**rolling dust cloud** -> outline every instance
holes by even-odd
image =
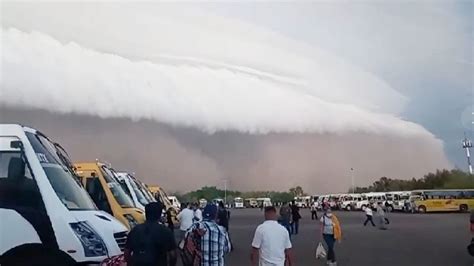
[[[99,159],[109,162],[116,169],[132,172],[149,184],[159,184],[171,191],[189,191],[206,185],[222,187],[224,177],[228,180],[228,189],[245,190],[286,190],[292,186],[301,185],[305,191],[314,193],[333,192],[346,192],[351,185],[349,168],[355,168],[356,185],[367,185],[382,176],[397,178],[421,177],[426,172],[451,165],[443,154],[441,142],[416,138],[397,138],[371,134],[357,133],[344,135],[328,134],[284,134],[250,135],[237,132],[219,132],[211,135],[192,128],[174,127],[152,121],[132,121],[128,119],[103,119],[91,116],[73,115],[61,115],[39,110],[23,110],[8,108],[1,109],[0,122],[9,122],[20,123],[35,127],[63,145],[67,150],[74,161],[87,161]]]

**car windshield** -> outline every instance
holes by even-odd
[[[122,187],[116,180],[111,170],[104,166],[101,167],[105,179],[114,197],[117,201],[120,206],[126,208],[131,208],[135,207],[133,202],[131,198],[125,192]]]
[[[71,210],[91,210],[96,208],[93,202],[87,193],[80,184],[76,177],[72,174],[71,170],[67,167],[59,157],[56,151],[55,145],[49,141],[46,137],[28,132],[25,132],[47,177],[54,190],[59,198],[66,207]]]

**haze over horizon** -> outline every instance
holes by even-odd
[[[1,31],[0,122],[18,122],[36,127],[65,146],[74,160],[106,160],[118,169],[134,172],[146,182],[159,184],[173,191],[186,191],[206,185],[222,187],[223,179],[229,179],[229,189],[252,190],[284,190],[300,184],[309,192],[347,191],[350,185],[350,167],[356,168],[356,185],[367,185],[382,176],[394,178],[418,178],[430,171],[464,165],[460,141],[463,131],[472,132],[472,124],[463,127],[462,113],[473,106],[472,14],[463,10],[473,6],[462,2],[410,3],[318,3],[220,3],[193,4],[175,3],[33,3],[7,1],[2,4]]]

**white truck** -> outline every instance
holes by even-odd
[[[45,265],[97,264],[108,257],[121,254],[124,247],[127,235],[127,228],[109,214],[98,210],[86,191],[84,190],[75,174],[69,157],[62,147],[37,130],[20,125],[8,124],[0,124],[0,237],[0,265],[11,265],[24,264],[33,261],[40,261]]]

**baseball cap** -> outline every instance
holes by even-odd
[[[214,204],[207,204],[204,209],[203,212],[203,217],[206,218],[215,218],[217,215],[217,206]]]

